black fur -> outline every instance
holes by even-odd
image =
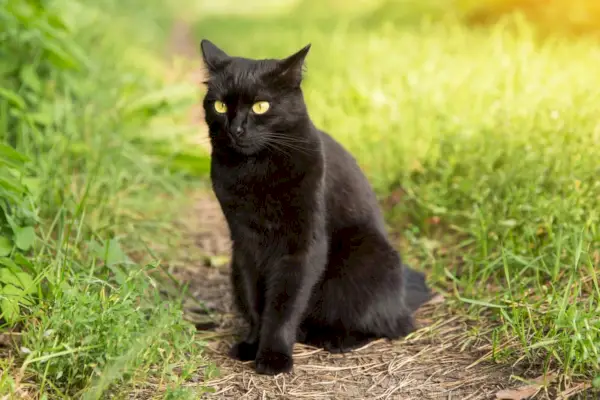
[[[249,324],[249,331],[243,340],[232,348],[231,355],[241,360],[255,360],[258,373],[275,374],[292,370],[292,346],[297,340],[335,352],[346,351],[378,338],[398,338],[414,330],[412,313],[431,296],[422,273],[402,267],[400,256],[388,240],[383,218],[371,187],[352,156],[330,136],[316,128],[309,117],[300,87],[304,61],[310,46],[283,60],[255,60],[228,56],[209,41],[203,40],[201,46],[208,75],[204,106],[212,147],[211,177],[214,190],[228,222],[233,243],[232,278],[236,305]],[[255,101],[268,101],[271,107],[265,114],[257,115],[250,110]],[[213,105],[217,100],[227,104],[227,112],[219,115]]]

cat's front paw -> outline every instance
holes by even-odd
[[[258,374],[275,375],[282,373],[291,372],[293,365],[293,359],[291,355],[272,351],[263,351],[256,357],[256,370]]]
[[[258,348],[258,343],[251,343],[244,341],[237,343],[230,349],[229,355],[233,358],[242,361],[248,361],[255,360]]]

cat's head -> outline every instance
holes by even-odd
[[[293,142],[295,131],[308,120],[306,108],[300,86],[302,79],[304,60],[309,50],[310,44],[285,59],[272,59],[256,60],[230,56],[206,39],[200,43],[207,74],[206,83],[207,91],[204,101],[205,119],[207,123],[213,147],[217,146],[243,154],[250,155],[268,148],[275,148],[280,145]]]

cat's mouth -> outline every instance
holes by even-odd
[[[231,135],[230,134],[230,139],[233,145],[240,148],[246,148],[251,147],[251,142],[246,139],[242,138],[231,137],[233,136]]]
[[[231,134],[229,137],[233,148],[243,154],[247,155],[253,153],[256,149],[256,144],[246,138],[242,137],[234,137],[233,138]]]

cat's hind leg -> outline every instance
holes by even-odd
[[[332,327],[310,325],[302,327],[301,333],[298,338],[299,342],[315,347],[324,349],[332,353],[345,353],[361,347],[367,344],[376,338],[373,335],[357,331],[339,329]]]
[[[414,270],[403,267],[400,256],[381,232],[350,227],[336,233],[340,237],[331,243],[328,265],[313,301],[310,317],[310,321],[323,321],[325,326],[341,326],[349,332],[345,335],[339,335],[341,342],[354,340],[368,335],[357,335],[356,332],[367,333],[375,338],[395,339],[406,336],[415,330],[414,311],[431,296],[423,274]]]

